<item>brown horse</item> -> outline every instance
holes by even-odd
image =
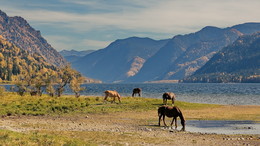
[[[180,117],[182,126],[182,130],[185,131],[185,120],[183,115],[181,111],[178,107],[174,106],[175,107],[164,106],[162,106],[158,108],[159,123],[159,127],[160,125],[161,117],[163,117],[164,126],[167,126],[165,122],[165,116],[169,117],[173,117],[173,119],[171,123],[171,128],[175,119],[175,129],[177,129],[177,117]]]
[[[166,106],[168,98],[170,100],[172,100],[172,104],[174,104],[175,100],[175,96],[176,97],[174,93],[170,92],[165,92],[162,97],[163,99],[163,104],[165,104]]]
[[[105,96],[104,101],[107,101],[107,97],[113,97],[113,101],[111,102],[115,102],[115,101],[116,96],[121,104],[121,102],[120,98],[121,98],[118,92],[116,91],[107,90],[103,93],[105,93]]]
[[[132,96],[133,98],[135,94],[138,94],[140,98],[141,94],[141,88],[134,88],[133,91]]]

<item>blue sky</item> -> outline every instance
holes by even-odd
[[[155,39],[162,39],[171,38],[175,35],[195,32],[206,26],[226,27],[247,22],[260,22],[260,0],[147,0],[143,1],[137,0],[0,0],[0,9],[5,12],[9,16],[20,16],[26,19],[34,29],[40,30],[44,38],[57,50],[72,50],[87,50],[104,48],[112,42],[118,39],[126,38],[134,36],[143,37],[149,37]]]

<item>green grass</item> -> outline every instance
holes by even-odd
[[[63,114],[96,113],[107,113],[125,111],[147,111],[156,109],[163,104],[161,99],[146,98],[134,97],[135,98],[129,97],[122,97],[122,103],[117,103],[103,102],[103,97],[82,97],[76,98],[73,96],[63,96],[58,98],[56,97],[51,97],[47,95],[40,96],[29,96],[31,95],[20,96],[15,93],[4,93],[4,95],[0,96],[0,116],[23,115],[31,115],[35,116],[46,115],[59,115]],[[185,109],[198,109],[211,107],[215,107],[218,105],[191,103],[176,101],[176,105]]]
[[[26,133],[22,133],[5,130],[0,130],[0,146],[3,144],[6,145],[44,145],[42,146],[51,145],[61,145],[65,146],[78,145],[83,145],[85,142],[79,139],[72,138],[54,134],[47,134],[43,132],[33,131],[35,132]]]

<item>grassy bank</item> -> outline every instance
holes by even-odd
[[[123,145],[128,144],[139,145],[144,143],[149,144],[156,144],[175,145],[177,141],[172,141],[172,137],[178,137],[177,140],[188,145],[193,144],[194,141],[199,142],[198,135],[186,133],[176,133],[174,136],[169,132],[161,130],[156,126],[158,121],[157,108],[162,105],[162,99],[127,97],[123,97],[121,104],[107,102],[103,103],[103,97],[85,97],[75,98],[74,96],[50,97],[44,94],[42,97],[25,95],[21,97],[15,93],[4,93],[0,98],[0,116],[2,116],[2,121],[0,121],[0,144],[9,145]],[[181,109],[186,119],[211,120],[249,120],[260,121],[260,113],[259,106],[244,106],[222,105],[191,103],[176,101],[176,105]],[[223,137],[216,135],[199,135],[202,144],[209,139],[208,145],[214,145],[214,141],[223,142]],[[166,121],[169,122],[169,117]],[[209,140],[212,139],[213,143]]]
[[[23,96],[20,96],[15,93],[6,93],[0,97],[0,116],[23,115],[32,115],[36,116],[41,115],[54,115],[71,114],[102,113],[109,113],[125,111],[143,111],[156,110],[159,106],[163,104],[161,99],[144,98],[134,97],[136,98],[128,97],[122,97],[122,104],[108,102],[104,103],[103,101],[103,97],[83,97],[76,98],[73,96],[52,97],[46,95],[40,96],[42,97],[36,96],[31,96],[27,95]],[[176,104],[178,106],[182,109],[191,109],[196,110],[194,109],[212,108],[220,106],[218,105],[191,103],[190,103],[177,101]]]

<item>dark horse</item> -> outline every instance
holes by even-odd
[[[159,127],[160,125],[161,117],[163,117],[164,126],[167,126],[165,122],[165,116],[169,117],[173,117],[173,119],[171,123],[171,128],[175,119],[175,129],[177,129],[177,117],[180,117],[182,126],[182,131],[185,131],[185,120],[183,115],[181,111],[178,107],[174,106],[175,107],[164,106],[162,106],[158,108],[159,123]]]
[[[170,92],[165,92],[162,97],[163,99],[163,105],[164,103],[166,106],[167,103],[168,98],[170,100],[172,100],[172,104],[174,104],[175,98],[176,97],[174,93]]]
[[[132,96],[133,98],[135,94],[138,94],[140,98],[141,94],[141,88],[134,88],[133,91]]]

